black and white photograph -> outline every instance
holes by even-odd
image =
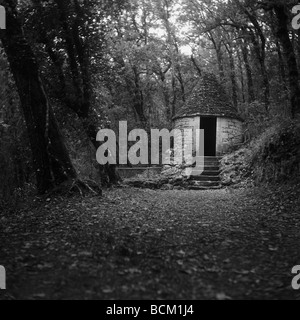
[[[0,0],[0,300],[100,300],[99,317],[109,318],[124,317],[150,319],[155,316],[200,319],[199,301],[300,300],[300,0]]]

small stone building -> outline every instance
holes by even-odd
[[[228,152],[231,147],[242,143],[243,139],[243,120],[239,117],[238,112],[233,106],[226,94],[224,89],[213,74],[205,73],[200,79],[187,101],[177,112],[173,120],[175,129],[186,129],[190,128],[199,129],[204,129],[204,148],[205,156],[221,156]]]

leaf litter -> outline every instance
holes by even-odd
[[[300,212],[299,185],[275,187],[231,190],[195,191],[164,191],[142,190],[128,188],[107,190],[102,198],[71,198],[55,197],[44,200],[36,198],[34,202],[29,201],[14,213],[1,213],[0,253],[1,263],[8,270],[10,287],[5,296],[0,292],[0,299],[48,299],[198,299],[217,300],[248,299],[300,299],[296,292],[291,290],[291,268],[300,262],[300,247],[299,218]]]

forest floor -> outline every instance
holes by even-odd
[[[214,299],[218,300],[243,299],[300,299],[300,292],[293,290],[291,284],[293,277],[291,270],[296,265],[300,265],[300,184],[265,188],[264,187],[249,189],[227,189],[211,191],[160,191],[129,189],[114,189],[105,192],[103,198],[92,197],[84,198],[77,197],[67,198],[57,197],[46,199],[35,198],[19,204],[18,209],[0,213],[0,264],[6,267],[7,277],[7,291],[0,291],[0,299],[155,299]]]

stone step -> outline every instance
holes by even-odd
[[[189,190],[198,191],[213,190],[217,190],[222,189],[222,186],[220,185],[218,186],[205,187],[197,186],[193,186],[189,187]]]
[[[214,171],[214,172],[216,171],[220,172],[220,166],[214,165],[204,165],[203,167],[204,171],[211,171],[209,172]]]
[[[218,187],[220,186],[220,182],[214,181],[193,181],[193,183],[189,186],[192,187]]]
[[[205,163],[205,164],[198,163],[197,165],[202,167],[205,168],[217,168],[218,170],[220,169],[220,165],[216,163],[215,164],[213,163],[208,163],[210,164]],[[211,169],[214,170],[216,169]]]
[[[198,162],[200,162],[204,163],[202,162],[207,163],[218,163],[219,165],[220,161],[221,160],[215,159],[211,159],[203,158],[205,159],[201,158],[196,160],[198,160]]]
[[[205,156],[204,159],[207,160],[214,160],[221,161],[222,157],[207,156]]]
[[[191,177],[191,180],[194,181],[212,182],[220,182],[220,177],[219,175],[215,176],[199,175],[201,176],[195,176]]]
[[[220,175],[220,171],[218,170],[204,170],[203,174],[201,175],[208,176],[218,176]]]
[[[212,157],[207,157],[203,158],[203,157],[199,159],[198,158],[197,163],[198,165],[203,167],[205,171],[219,171],[220,169],[220,159],[222,158]]]

